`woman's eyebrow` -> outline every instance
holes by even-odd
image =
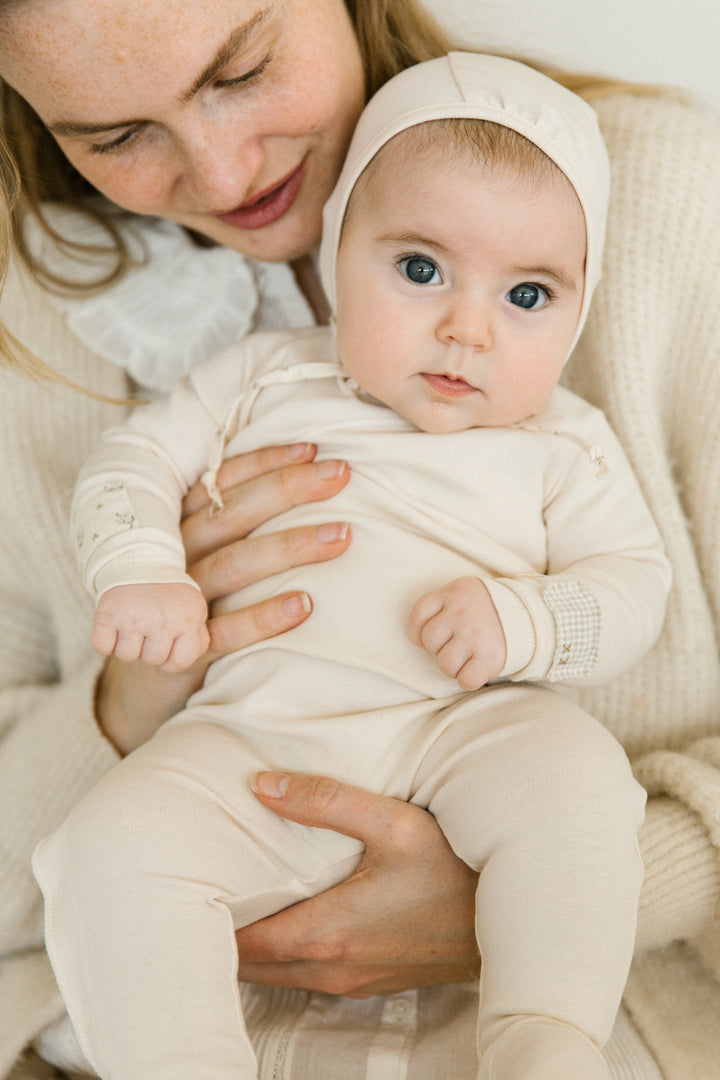
[[[245,23],[235,28],[218,50],[215,56],[194,81],[190,89],[181,96],[181,101],[185,102],[189,101],[206,85],[214,79],[248,42],[257,29],[266,21],[270,14],[269,8],[262,8]]]
[[[188,102],[206,85],[211,82],[248,42],[260,26],[269,18],[270,8],[262,8],[246,22],[235,28],[221,45],[213,58],[194,81],[191,87],[180,95],[180,102]],[[68,137],[97,134],[135,125],[146,121],[137,118],[125,120],[121,119],[107,122],[77,121],[60,119],[47,125],[48,130],[54,135]]]

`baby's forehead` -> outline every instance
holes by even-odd
[[[473,163],[482,169],[530,180],[559,179],[571,183],[556,163],[538,146],[525,136],[513,129],[491,121],[472,118],[446,118],[426,121],[408,127],[391,137],[376,153],[360,175],[355,187],[367,182],[384,166],[390,164],[396,175],[401,176],[406,168],[416,169],[422,162],[434,162],[447,169],[457,162]]]
[[[502,236],[507,250],[514,244],[520,266],[539,267],[567,262],[573,270],[558,275],[560,281],[584,281],[587,251],[587,224],[581,200],[567,176],[539,147],[515,131],[487,121],[431,120],[408,128],[387,140],[362,172],[348,200],[339,240],[341,248],[349,230],[358,227],[366,243],[390,239],[432,237],[437,245],[456,255],[473,242],[481,252]]]
[[[478,178],[507,179],[533,193],[546,184],[557,185],[572,194],[573,200],[578,199],[574,187],[559,166],[532,141],[513,129],[490,121],[471,118],[451,118],[425,121],[406,128],[389,138],[376,153],[360,174],[349,197],[344,221],[346,225],[351,208],[359,203],[363,194],[372,197],[375,191],[375,182],[384,186],[402,184],[409,178],[422,177],[423,169],[438,168],[446,172],[460,166],[478,170]]]

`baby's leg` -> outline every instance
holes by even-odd
[[[478,1035],[482,1080],[599,1080],[610,1076],[599,1051],[611,1032],[631,961],[642,868],[636,841],[646,795],[633,779],[624,751],[606,729],[565,698],[535,687],[500,686],[478,696],[475,714],[466,707],[435,743],[420,771],[414,801],[429,806],[459,857],[481,871],[476,902],[476,931],[482,958],[481,995]]]
[[[255,1059],[246,1036],[236,978],[237,957],[233,930],[344,879],[357,862],[359,844],[328,832],[318,835],[281,820],[260,805],[249,790],[249,776],[267,763],[250,758],[240,736],[212,723],[172,723],[104,778],[76,808],[58,832],[40,845],[33,863],[46,899],[47,945],[66,1005],[87,1057],[104,1080],[250,1080],[257,1075]]]

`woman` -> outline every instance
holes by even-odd
[[[51,292],[53,280],[115,280],[115,254],[80,263],[72,243],[59,250],[29,218],[25,259],[9,275],[2,315],[18,339],[64,377],[109,398],[124,399],[132,387],[116,362],[136,343],[128,322],[155,345],[127,356],[143,386],[163,382],[148,360],[178,326],[189,353],[218,343],[192,337],[194,290],[231,279],[238,307],[251,314],[227,325],[229,335],[288,319],[323,317],[309,252],[319,237],[319,210],[334,181],[352,125],[366,94],[400,67],[446,50],[445,38],[409,3],[345,5],[338,0],[215,3],[124,0],[87,5],[74,0],[0,2],[0,74],[6,81],[6,132],[21,163],[25,198],[57,204],[49,224],[97,247],[123,241],[137,263],[142,250],[119,213],[108,214],[81,178],[134,214],[157,215],[261,262],[217,264],[225,249],[192,247],[178,231],[138,219],[148,260],[113,287],[82,300]],[[720,890],[717,853],[719,679],[712,621],[717,625],[717,463],[710,457],[717,386],[717,331],[696,301],[718,270],[709,239],[720,223],[717,128],[700,112],[672,100],[615,96],[597,104],[614,163],[615,189],[606,274],[571,374],[575,387],[605,407],[627,447],[673,557],[677,584],[665,634],[650,658],[632,676],[582,702],[622,738],[652,796],[641,840],[646,869],[638,947],[675,946],[667,952],[643,952],[630,977],[627,1000],[636,1024],[669,1080],[711,1075],[718,1057],[712,1013],[720,951],[711,916]],[[41,906],[28,864],[35,841],[57,825],[78,796],[125,751],[124,716],[141,708],[149,733],[185,699],[193,683],[96,662],[88,647],[89,610],[67,553],[62,497],[98,433],[118,416],[118,406],[56,387],[52,393],[9,370],[3,373],[3,472],[8,510],[3,532],[3,778],[7,897],[3,897],[3,1076],[19,1052],[61,1014],[58,996],[42,947]],[[263,801],[294,819],[359,835],[368,846],[362,871],[340,889],[244,932],[243,950],[259,959],[241,972],[248,980],[361,995],[462,980],[476,962],[470,917],[474,885],[423,812],[308,778],[262,777]],[[364,1031],[353,1068],[377,1074],[404,1054],[417,1076],[431,1075],[438,1058],[449,1075],[471,1075],[474,1005],[461,985],[356,1004],[351,1026],[342,1000],[249,988],[248,1011],[268,1074],[323,1077],[348,1050],[347,1029]],[[244,534],[291,503],[329,497],[347,481],[347,469],[323,477],[310,446],[268,450],[233,464],[222,477],[231,513],[208,518],[199,492],[189,497],[184,538],[195,575],[210,598],[286,566],[341,555],[345,547],[329,513],[324,535],[274,536],[261,548]],[[308,615],[308,598],[293,594],[210,625],[216,653],[291,627]],[[614,1042],[618,1076],[657,1078],[657,1070],[637,1042]],[[79,202],[103,218],[93,229],[66,212]],[[154,320],[163,306],[171,312],[158,335]],[[682,466],[679,494],[667,459]],[[383,923],[372,921],[381,889]],[[294,281],[276,262],[291,259]]]

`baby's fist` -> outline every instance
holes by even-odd
[[[409,617],[408,632],[413,643],[435,656],[440,670],[451,678],[456,679],[461,689],[470,691],[478,689],[500,674],[506,660],[506,640],[500,620],[487,588],[479,579],[463,576],[440,589],[426,594],[415,604]]]
[[[208,614],[206,601],[198,589],[188,583],[175,583],[122,585],[111,588],[100,598],[95,612],[91,644],[103,656],[115,655],[119,660],[129,662],[138,659],[169,672],[178,672],[189,667],[207,651],[210,641],[206,623]]]

